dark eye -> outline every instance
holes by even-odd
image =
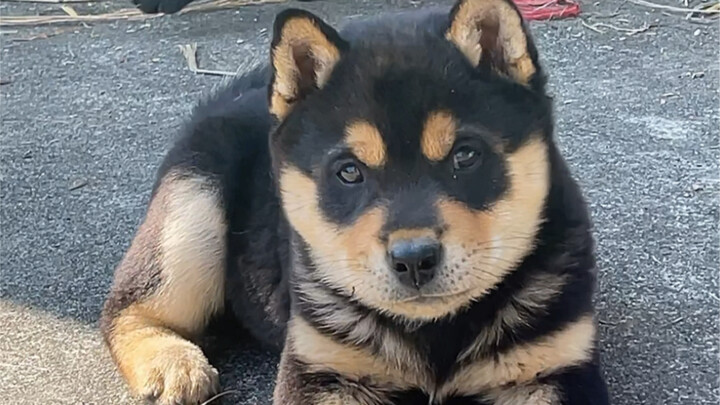
[[[470,147],[466,146],[462,146],[455,151],[453,155],[453,166],[455,170],[461,170],[468,169],[474,166],[479,160],[480,156],[480,152]]]
[[[342,182],[346,184],[356,184],[361,183],[364,179],[362,173],[357,165],[353,163],[348,163],[343,165],[337,173],[337,175]]]

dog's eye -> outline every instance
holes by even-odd
[[[362,173],[357,165],[352,163],[348,163],[341,167],[341,168],[337,173],[337,175],[343,183],[350,184],[356,184],[361,183],[364,179]]]
[[[453,155],[453,166],[455,170],[461,170],[468,169],[472,167],[479,161],[480,155],[479,151],[467,146],[463,146],[458,148]]]

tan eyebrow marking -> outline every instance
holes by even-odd
[[[440,110],[430,113],[426,119],[421,138],[421,149],[423,154],[431,161],[439,161],[445,158],[451,150],[456,138],[456,123],[454,117],[449,112]]]
[[[386,147],[381,135],[377,127],[365,120],[355,120],[346,127],[344,142],[348,145],[355,156],[366,165],[370,167],[377,168],[383,165],[386,160]]]

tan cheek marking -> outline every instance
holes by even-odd
[[[271,112],[280,119],[284,118],[292,108],[295,101],[300,95],[303,80],[312,80],[317,87],[321,88],[327,80],[334,66],[340,58],[340,52],[321,32],[317,26],[310,20],[306,18],[295,18],[286,22],[280,35],[280,41],[272,51],[275,74],[271,99]],[[307,58],[311,58],[313,66],[311,66],[313,77],[302,77],[309,72],[301,71],[296,58],[295,52],[303,52]]]
[[[461,250],[466,251],[476,245],[484,255],[482,259],[484,270],[482,277],[478,277],[475,283],[479,293],[483,293],[493,286],[515,267],[519,261],[533,249],[535,236],[543,220],[542,213],[549,186],[549,165],[547,159],[547,146],[541,139],[535,137],[506,158],[510,185],[506,194],[487,211],[472,211],[460,202],[446,200],[439,203],[439,210],[446,225],[445,243],[452,246],[466,246]]]
[[[595,328],[593,318],[588,316],[580,319],[561,330],[543,338],[536,342],[517,346],[495,358],[481,360],[467,367],[440,390],[444,396],[454,392],[459,394],[470,395],[478,393],[484,390],[500,387],[510,383],[521,384],[533,381],[539,376],[546,375],[564,368],[584,363],[589,360],[594,346]]]
[[[323,274],[324,278],[338,286],[352,290],[356,283],[368,270],[363,264],[373,249],[380,249],[379,236],[385,217],[383,209],[378,207],[371,209],[362,215],[350,226],[340,227],[326,220],[320,209],[317,194],[317,187],[313,180],[295,168],[287,167],[281,174],[280,185],[283,204],[289,221],[292,225],[312,248],[313,257],[319,264],[318,268]],[[355,275],[336,270],[339,262],[356,273]],[[328,266],[321,265],[328,262]]]
[[[511,77],[523,84],[527,84],[529,80],[536,71],[528,52],[526,35],[522,28],[522,22],[520,17],[514,9],[503,0],[477,1],[467,0],[461,4],[449,29],[446,33],[446,38],[455,44],[474,66],[479,65],[483,50],[482,46],[483,36],[483,27],[495,26],[497,38],[495,42],[502,53],[504,61],[510,71]]]
[[[421,149],[426,158],[432,161],[439,161],[445,158],[452,148],[456,137],[456,123],[454,117],[448,111],[437,111],[429,114],[424,126],[421,139]]]
[[[280,178],[280,188],[284,207],[289,220],[292,225],[311,246],[323,246],[326,242],[334,239],[337,235],[336,229],[324,219],[319,207],[317,195],[317,188],[313,180],[294,167],[284,168]]]
[[[363,120],[359,120],[353,122],[345,128],[345,142],[350,148],[353,154],[366,165],[370,167],[377,168],[383,165],[386,160],[386,147],[379,131],[373,124]]]

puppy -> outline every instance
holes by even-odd
[[[162,404],[199,403],[218,389],[218,374],[194,342],[211,318],[222,313],[233,314],[259,340],[282,351],[273,402],[277,404],[493,404],[497,405],[540,404],[608,404],[608,398],[599,363],[592,300],[595,283],[595,265],[590,223],[583,198],[554,143],[552,110],[537,52],[516,8],[509,0],[461,0],[451,9],[395,15],[354,24],[339,33],[311,13],[291,9],[277,15],[268,66],[252,71],[200,105],[160,169],[146,217],[119,267],[104,309],[101,328],[114,359],[133,392]]]

